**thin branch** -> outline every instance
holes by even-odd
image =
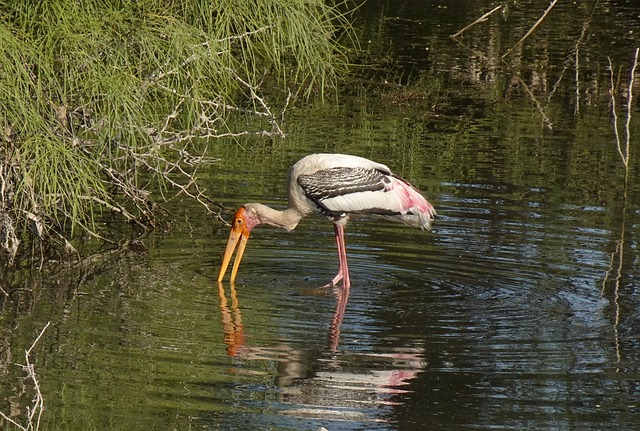
[[[280,115],[280,123],[283,124],[285,120],[284,119],[285,113],[288,108],[290,101],[292,97],[292,93],[289,89],[286,101],[284,107],[281,112]]]
[[[181,156],[176,162],[172,162],[157,154],[152,157],[150,153],[135,153],[129,149],[131,157],[138,163],[150,171],[159,175],[172,186],[179,190],[176,196],[184,194],[194,199],[206,208],[207,211],[214,214],[219,212],[212,209],[206,201],[205,191],[200,189],[195,176],[198,166],[205,158],[206,148],[196,167],[192,172],[185,171],[180,164],[184,158],[188,156],[192,161],[199,158],[193,158],[185,149],[177,150]],[[177,172],[183,178],[187,178],[187,184],[180,184],[169,175],[173,172]],[[195,194],[188,190],[193,188]],[[156,163],[150,163],[149,158]],[[157,162],[163,166],[163,168],[159,167]]]
[[[36,375],[34,365],[30,363],[30,356],[31,352],[46,330],[50,326],[50,321],[46,324],[30,347],[25,353],[26,367],[28,370],[29,375],[33,381],[36,392],[36,398],[34,402],[34,407],[29,418],[29,423],[32,429],[38,430],[39,428],[41,416],[44,409],[44,401]],[[30,424],[33,424],[33,418],[37,411],[37,420],[35,428]]]
[[[97,197],[98,196],[89,196],[79,195],[78,197],[79,199],[93,201],[101,205],[114,212],[121,214],[127,221],[140,223],[135,216],[130,213],[122,206],[113,204]]]
[[[542,117],[543,123],[549,130],[552,130],[553,124],[550,119],[546,114],[543,106],[540,102],[535,96],[531,90],[522,79],[518,73],[516,76],[519,82],[523,87],[536,106],[538,110]]]
[[[617,104],[615,96],[615,83],[613,66],[611,58],[607,57],[609,62],[610,80],[610,86],[611,84],[610,92],[613,120],[613,124],[614,134],[616,141],[618,151],[625,166],[627,165],[627,160],[625,155],[622,150],[622,148],[618,126],[618,119],[616,107]]]
[[[530,35],[544,19],[557,2],[559,0],[553,0],[543,14],[538,20],[521,39],[504,54],[500,57],[503,59],[509,55],[514,49],[530,36]]]
[[[246,86],[250,93],[252,99],[256,100],[264,110],[268,114],[271,119],[272,126],[274,127],[276,131],[275,134],[279,136],[284,138],[286,136],[284,132],[280,127],[275,117],[266,103],[255,91],[255,87],[244,80],[231,69],[228,69],[229,71],[235,78],[237,80],[245,86]]]
[[[497,11],[502,8],[504,8],[504,5],[499,5],[490,11],[486,13],[480,17],[457,32],[449,36],[452,38],[455,38],[470,28],[479,23],[486,21],[488,17]]]
[[[29,349],[25,351],[25,365],[20,365],[27,373],[28,377],[32,380],[35,389],[36,395],[33,401],[33,407],[27,407],[27,424],[23,426],[0,411],[0,416],[18,428],[25,431],[31,430],[38,431],[42,413],[44,409],[44,401],[38,380],[36,376],[34,364],[31,363],[30,358],[31,353],[35,346],[51,323],[47,321],[47,323],[36,338]],[[34,417],[36,421],[34,425]]]
[[[13,420],[9,417],[5,415],[1,410],[0,412],[0,416],[1,416],[6,420],[18,428],[26,431],[27,429],[25,427]]]
[[[635,52],[634,61],[631,71],[629,84],[628,89],[627,106],[626,131],[626,159],[625,164],[628,170],[628,163],[630,155],[630,126],[632,113],[633,91],[633,85],[635,78],[635,73],[638,62],[638,59],[640,48],[636,48]]]

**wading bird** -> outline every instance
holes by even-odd
[[[333,221],[339,260],[339,270],[337,274],[327,286],[337,286],[340,281],[345,288],[349,288],[350,284],[344,237],[344,229],[350,215],[377,215],[400,221],[410,226],[431,230],[431,225],[436,213],[434,207],[412,186],[406,181],[392,174],[387,166],[361,157],[339,154],[313,154],[300,159],[291,169],[288,180],[288,208],[283,211],[279,211],[259,203],[248,203],[238,209],[234,216],[227,245],[217,281],[222,281],[236,246],[238,249],[229,281],[234,282],[251,230],[257,225],[266,224],[292,231],[302,218],[319,211]]]

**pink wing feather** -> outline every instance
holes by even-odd
[[[387,192],[397,196],[400,202],[400,220],[409,225],[419,227],[423,229],[431,230],[431,225],[436,213],[435,209],[432,204],[427,201],[425,197],[410,184],[402,178],[391,176],[387,177],[391,180],[385,188]]]

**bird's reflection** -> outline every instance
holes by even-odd
[[[331,417],[343,421],[345,413],[360,414],[364,405],[376,406],[376,411],[382,411],[380,407],[402,404],[406,393],[412,393],[410,385],[426,366],[422,347],[413,346],[382,352],[338,352],[342,325],[350,293],[349,288],[342,287],[332,290],[336,298],[336,306],[328,330],[328,350],[331,355],[322,355],[312,349],[299,349],[282,342],[267,346],[250,346],[245,343],[251,338],[245,336],[235,284],[230,284],[228,293],[220,282],[218,288],[222,321],[227,354],[247,361],[262,360],[277,363],[277,371],[273,376],[273,384],[277,387],[279,401],[288,405],[286,414],[303,418],[317,418],[323,420]],[[234,371],[255,375],[258,371],[247,362],[246,368],[242,366]],[[380,417],[376,421],[384,422],[386,418]]]
[[[245,340],[244,329],[235,283],[230,283],[229,288],[230,304],[222,282],[218,282],[218,292],[220,300],[220,307],[224,336],[224,341],[227,346],[227,354],[230,356],[240,356],[255,349],[250,349],[245,346]],[[328,344],[329,348],[332,352],[336,352],[338,349],[341,330],[340,330],[349,297],[350,287],[339,287],[334,290],[336,297],[336,308],[332,318],[329,330]]]

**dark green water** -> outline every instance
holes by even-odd
[[[344,152],[380,160],[424,191],[439,213],[431,234],[383,221],[353,222],[346,231],[352,282],[350,293],[318,288],[334,276],[337,265],[332,225],[320,216],[304,220],[292,234],[261,226],[253,232],[236,285],[215,282],[229,229],[189,201],[168,203],[175,216],[168,231],[157,231],[144,241],[148,251],[119,253],[99,261],[91,272],[74,271],[43,279],[34,274],[31,290],[5,295],[0,303],[0,410],[22,421],[34,392],[22,369],[24,353],[47,321],[52,322],[32,354],[45,403],[40,429],[213,430],[336,430],[637,429],[640,400],[640,310],[638,256],[639,191],[638,185],[639,85],[632,108],[629,186],[625,191],[625,174],[612,129],[607,56],[621,73],[618,115],[625,116],[625,93],[640,27],[640,9],[631,3],[557,4],[535,34],[502,63],[499,59],[535,22],[550,2],[510,3],[510,10],[470,29],[456,42],[447,37],[495,6],[486,2],[369,2],[358,11],[357,21],[368,65],[338,102],[289,110],[286,139],[210,142],[211,155],[221,158],[200,175],[211,195],[231,207],[254,201],[285,207],[287,170],[298,158],[313,152]]]

